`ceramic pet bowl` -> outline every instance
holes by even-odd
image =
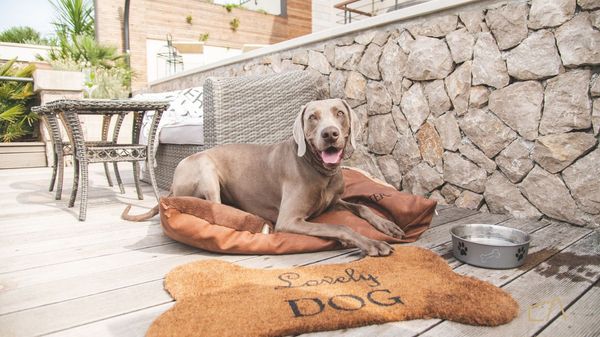
[[[453,250],[453,255],[459,260],[465,263],[480,267],[496,269],[503,269],[514,268],[520,266],[524,263],[528,252],[529,244],[531,239],[528,233],[515,229],[501,226],[485,224],[466,224],[453,227],[450,231],[452,236]]]

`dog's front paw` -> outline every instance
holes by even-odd
[[[404,232],[398,225],[391,221],[381,217],[376,217],[370,222],[374,227],[383,233],[387,235],[391,236],[395,238],[402,238],[405,234]]]
[[[380,241],[376,240],[367,239],[359,245],[358,245],[361,250],[365,255],[372,256],[386,256],[391,254],[394,250],[391,245],[384,241]]]

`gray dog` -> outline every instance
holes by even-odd
[[[344,184],[340,166],[346,147],[355,148],[355,137],[359,134],[360,124],[352,109],[345,101],[338,98],[311,102],[303,107],[295,120],[293,128],[293,138],[273,145],[237,144],[219,146],[190,156],[181,161],[175,170],[170,196],[193,196],[219,203],[224,203],[272,221],[277,231],[303,234],[338,240],[344,245],[355,246],[361,249],[363,253],[373,256],[388,255],[394,250],[388,243],[370,239],[344,226],[310,222],[305,219],[317,216],[329,209],[346,209],[366,220],[381,232],[394,237],[401,237],[405,234],[396,224],[377,215],[365,206],[344,201],[340,198],[344,190]],[[146,220],[158,213],[158,205],[147,213],[135,216],[128,214],[129,205],[122,214],[123,219],[134,221]]]

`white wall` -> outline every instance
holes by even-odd
[[[312,32],[315,32],[341,25],[335,22],[341,18],[335,15],[338,13],[342,13],[344,12],[333,7],[333,6],[342,0],[312,0]],[[343,20],[343,16],[341,17]]]
[[[34,62],[38,61],[36,57],[37,54],[46,57],[50,47],[37,45],[9,43],[5,42],[0,42],[0,60],[8,60],[16,58],[21,62]]]
[[[219,61],[226,58],[236,56],[243,52],[239,49],[227,48],[204,45],[204,49],[202,54],[181,53],[183,60],[183,70],[187,70],[195,68]],[[167,76],[164,63],[157,59],[156,55],[160,52],[161,48],[166,45],[166,41],[162,40],[146,39],[147,63],[147,78],[149,82],[163,78]]]

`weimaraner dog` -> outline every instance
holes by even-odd
[[[341,200],[344,186],[340,165],[347,146],[354,150],[356,137],[359,133],[360,124],[353,111],[347,103],[339,98],[309,102],[303,107],[294,122],[293,137],[280,143],[270,145],[242,144],[223,145],[194,154],[181,161],[175,170],[170,196],[193,196],[219,203],[224,203],[272,221],[276,231],[304,234],[337,240],[347,246],[356,246],[365,254],[372,256],[388,255],[394,250],[388,243],[370,239],[342,225],[315,223],[307,220],[329,209],[346,209],[363,218],[380,231],[394,237],[401,237],[405,234],[396,224],[375,214],[366,206]],[[146,220],[158,213],[158,206],[142,215],[128,215],[129,205],[122,214],[123,219],[135,221]]]

